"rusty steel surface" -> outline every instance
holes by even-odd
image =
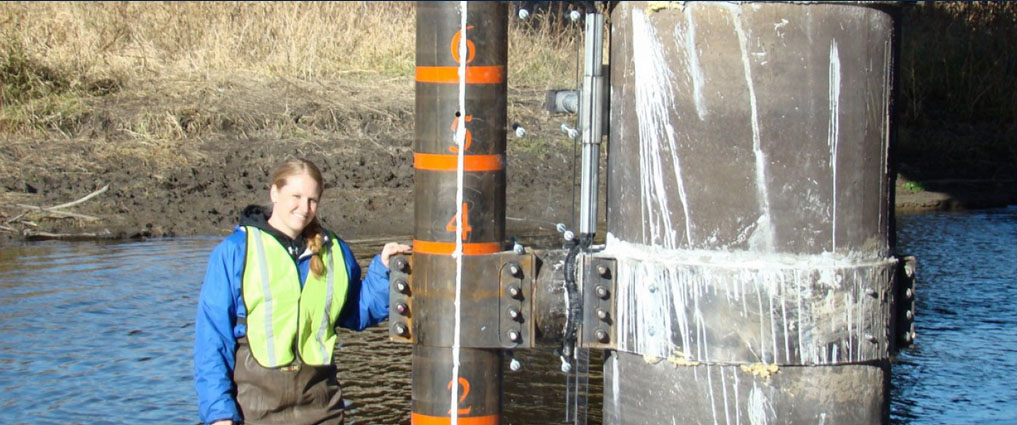
[[[818,3],[619,2],[611,14],[611,98],[606,250],[595,255],[616,261],[616,326],[613,342],[618,349],[605,366],[605,423],[887,423],[889,357],[900,331],[894,329],[897,260],[891,257],[893,176],[888,173],[896,28],[892,7]]]
[[[689,363],[676,363],[668,360],[612,351],[604,360],[604,424],[768,424],[772,425],[795,424],[851,424],[866,425],[887,423],[888,405],[881,402],[889,396],[890,368],[887,362],[829,367],[779,367],[761,364],[741,365],[708,365]]]
[[[465,421],[467,417],[489,418],[500,416],[502,380],[501,357],[500,351],[464,348],[460,353],[461,368],[457,381],[459,397],[456,407],[460,421]],[[451,415],[450,408],[452,385],[451,368],[446,360],[452,357],[451,349],[446,347],[434,347],[418,344],[413,345],[412,410],[414,416],[421,415],[432,418],[446,418]]]
[[[618,272],[616,261],[610,258],[596,257],[584,255],[580,259],[582,266],[583,319],[581,344],[583,348],[615,349],[618,340],[616,332],[618,323],[618,312],[616,307],[618,299],[617,288],[615,284],[615,278]]]
[[[474,257],[464,266],[463,275],[482,276],[473,281],[468,291],[463,291],[461,302],[461,346],[475,348],[498,348],[509,349],[533,347],[535,324],[532,308],[536,258],[532,255],[509,252],[500,253]],[[390,293],[390,334],[393,340],[410,342],[437,347],[451,347],[454,339],[454,313],[455,285],[455,268],[432,263],[449,260],[437,256],[422,255],[413,257],[395,257],[397,262],[403,259],[413,260],[409,273],[396,268],[389,272],[393,287]],[[407,285],[404,291],[399,291],[400,282]],[[406,327],[397,329],[401,325]]]
[[[528,311],[519,311],[516,319],[508,318],[510,306],[522,310],[522,300],[503,296],[502,285],[526,286],[525,278],[533,274],[533,259],[520,258],[517,263],[503,255],[505,226],[505,162],[507,26],[507,3],[418,2],[416,42],[416,94],[414,160],[415,176],[415,223],[412,266],[402,278],[409,283],[409,294],[392,294],[390,300],[404,302],[410,310],[401,318],[396,304],[392,331],[413,339],[412,424],[449,424],[453,415],[472,424],[498,424],[501,416],[501,350],[469,347],[512,347],[532,341],[533,330]],[[518,271],[507,277],[504,273],[514,263]],[[394,329],[401,322],[405,328]]]
[[[737,364],[763,363],[781,365],[833,365],[880,361],[888,358],[894,337],[890,320],[894,277],[897,267],[896,259],[866,264],[825,264],[819,259],[805,263],[755,263],[750,260],[735,261],[733,256],[710,257],[704,254],[692,257],[678,253],[672,256],[651,258],[619,257],[614,271],[617,275],[616,293],[610,295],[617,304],[615,338],[611,346],[623,351],[690,362]],[[588,300],[600,300],[589,294]]]
[[[639,244],[681,249],[738,250],[796,254],[853,253],[870,258],[886,258],[891,214],[887,198],[893,187],[886,172],[892,72],[893,18],[883,10],[847,4],[735,3],[685,2],[657,10],[644,2],[622,2],[614,9],[611,21],[611,101],[608,192],[608,231],[614,238]]]

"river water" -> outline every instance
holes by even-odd
[[[120,424],[124,423],[197,424],[191,360],[195,306],[207,258],[218,238],[178,238],[143,242],[110,243],[53,241],[9,244],[0,249],[0,424]],[[919,257],[917,347],[899,356],[893,370],[891,417],[896,424],[1017,423],[1017,305],[1012,300],[1017,298],[1017,207],[973,212],[901,216],[898,221],[899,251]],[[341,381],[349,401],[350,424],[386,424],[409,423],[410,346],[389,341],[384,326],[364,332],[341,334]],[[565,379],[549,347],[516,354],[523,365],[522,372],[505,371],[504,424],[538,424],[559,422],[565,418]],[[592,359],[589,424],[600,423],[601,389],[597,374],[599,354]],[[381,248],[377,241],[353,245],[362,263]]]

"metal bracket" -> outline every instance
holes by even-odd
[[[390,283],[389,300],[390,341],[412,342],[412,272],[411,257],[400,255],[390,257],[391,266],[389,276]]]
[[[580,346],[584,348],[612,349],[616,347],[616,269],[616,259],[610,258],[583,256],[582,273],[583,319]]]
[[[460,307],[461,321],[460,336],[461,346],[469,348],[529,348],[534,346],[535,323],[533,312],[533,296],[536,260],[533,255],[506,251],[488,255],[469,257],[469,264],[464,267],[464,278],[470,286],[464,289]],[[419,258],[425,263],[416,265],[419,283],[414,281],[410,257],[392,256],[393,266],[390,271],[389,313],[390,321],[390,339],[394,341],[422,343],[432,346],[452,346],[455,314],[447,309],[453,302],[450,296],[454,291],[449,290],[450,280],[443,272],[426,272],[428,257]]]
[[[534,322],[532,311],[532,302],[534,271],[534,262],[532,256],[525,256],[529,257],[502,263],[500,268],[499,325],[499,338],[502,348],[533,347]]]
[[[894,324],[893,332],[891,353],[896,353],[903,349],[912,347],[916,338],[915,325],[915,294],[917,261],[915,256],[904,256],[899,258],[896,274],[896,280],[893,291],[892,319]]]

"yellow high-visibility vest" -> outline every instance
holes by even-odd
[[[294,345],[303,363],[311,365],[330,365],[337,337],[335,330],[336,322],[345,302],[349,281],[345,260],[337,237],[329,237],[331,243],[324,246],[319,254],[327,270],[323,276],[314,276],[314,272],[308,271],[306,281],[301,289],[297,264],[275,237],[252,226],[246,226],[246,254],[242,285],[242,295],[247,311],[247,337],[252,355],[261,366],[272,368],[289,365],[295,360]]]

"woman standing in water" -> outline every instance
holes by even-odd
[[[315,214],[324,187],[320,171],[312,162],[296,158],[281,165],[273,175],[270,190],[272,205],[270,211],[258,206],[246,207],[234,232],[215,248],[210,258],[198,305],[194,360],[200,419],[207,424],[342,424],[344,419],[344,407],[333,358],[337,325],[358,331],[384,320],[388,314],[388,260],[391,255],[410,252],[410,246],[389,242],[372,261],[364,279],[348,244],[320,226]]]

